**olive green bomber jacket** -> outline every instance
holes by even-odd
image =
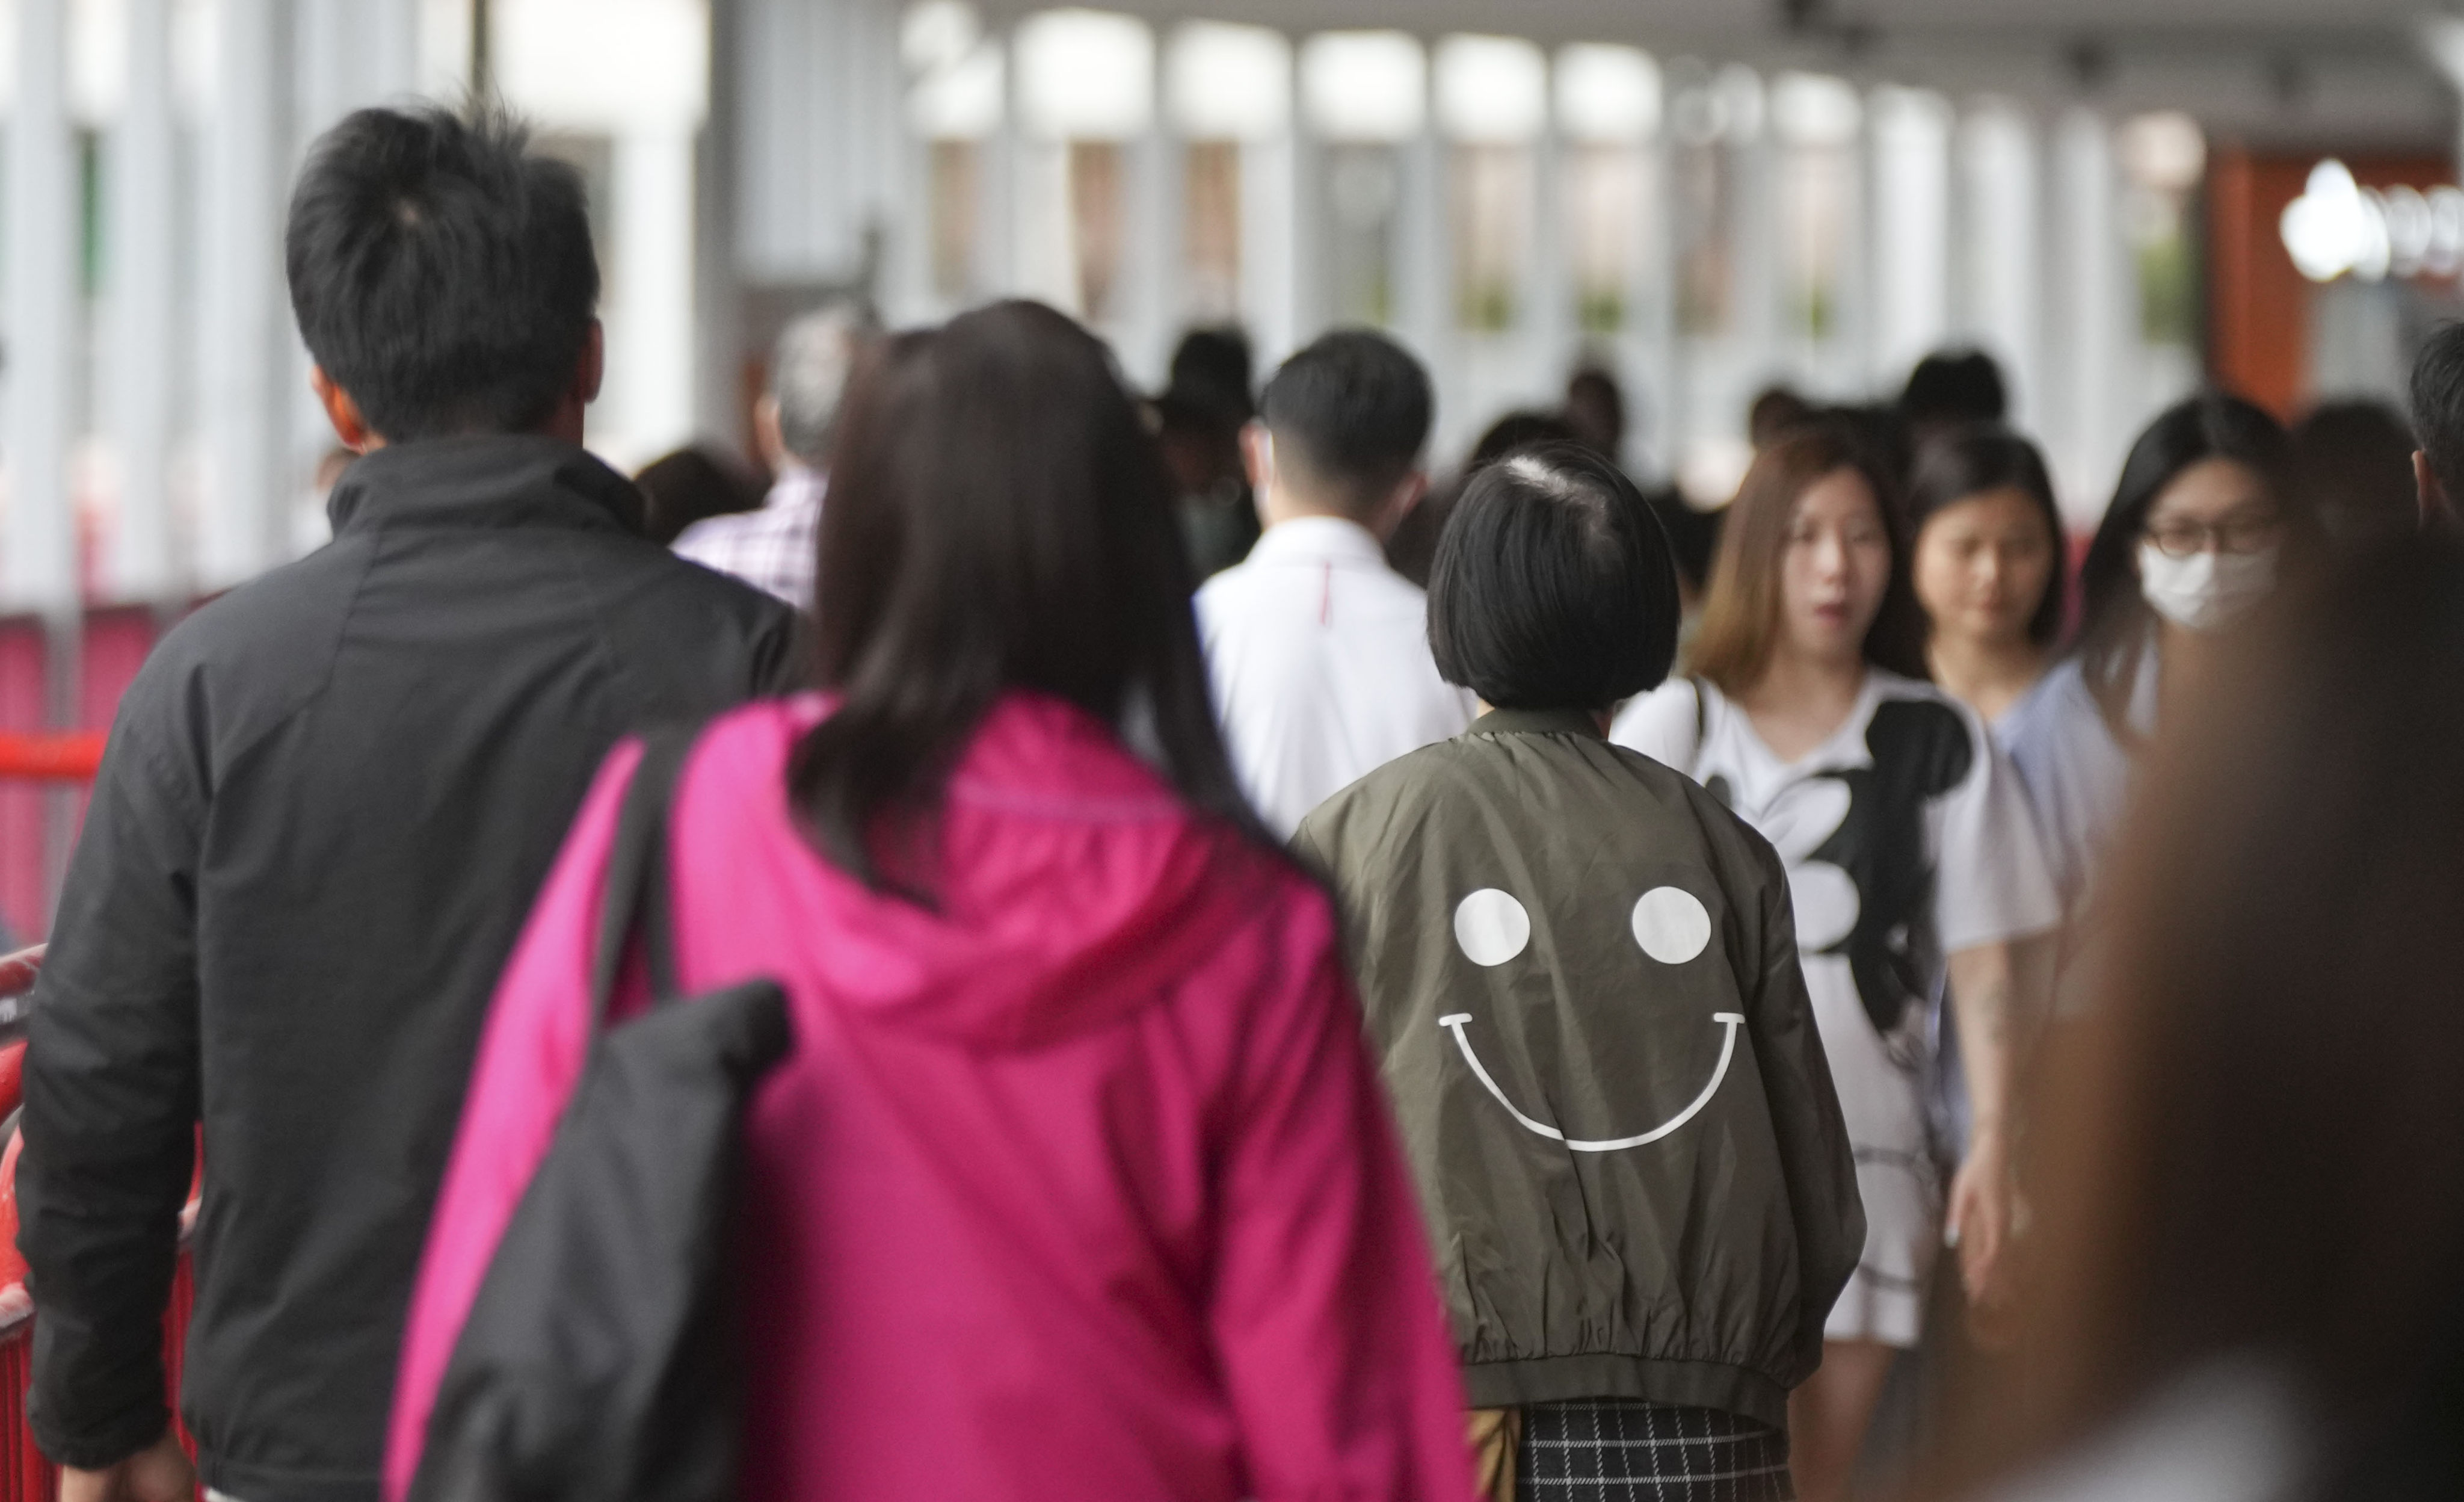
[[[1421,1191],[1475,1407],[1610,1396],[1716,1408],[1784,1426],[1787,1394],[1818,1365],[1823,1320],[1860,1255],[1864,1231],[1850,1146],[1798,965],[1785,872],[1772,848],[1688,778],[1604,740],[1587,714],[1493,710],[1462,736],[1392,762],[1320,806],[1300,827],[1293,847],[1336,887],[1367,1020]]]

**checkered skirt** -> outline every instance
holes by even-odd
[[[1634,1400],[1600,1399],[1532,1404],[1524,1409],[1525,1426],[1516,1466],[1517,1502],[1792,1502],[1795,1495],[1788,1469],[1789,1450],[1786,1433],[1719,1410],[1651,1403]]]

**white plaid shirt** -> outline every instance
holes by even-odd
[[[790,461],[782,469],[759,511],[708,518],[690,526],[677,539],[672,548],[680,556],[743,581],[806,612],[813,608],[818,528],[826,484],[823,474]]]

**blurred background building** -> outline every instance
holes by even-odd
[[[1384,324],[1427,358],[1441,384],[1439,459],[1452,460],[1498,411],[1551,402],[1578,362],[1617,373],[1638,411],[1629,461],[1715,503],[1743,470],[1748,400],[1774,380],[1827,400],[1886,394],[1929,348],[1981,346],[2011,372],[2016,419],[2045,440],[2074,522],[2092,523],[2129,434],[2159,404],[2211,378],[2294,416],[2322,397],[2397,394],[2413,342],[2457,303],[2464,200],[2453,185],[2464,23],[2421,0],[1148,0],[1107,11],[935,0],[10,0],[0,61],[0,725],[91,723],[103,718],[164,615],[319,543],[331,440],[312,401],[280,276],[287,180],[313,136],[358,104],[493,88],[590,179],[607,278],[608,378],[591,441],[627,469],[696,437],[741,450],[769,335],[828,290],[860,289],[901,323],[1011,293],[1049,299],[1105,333],[1133,382],[1154,388],[1177,335],[1195,324],[1244,325],[1265,366],[1331,322]],[[0,870],[0,915],[39,927],[41,890]],[[0,841],[37,814],[0,791]]]

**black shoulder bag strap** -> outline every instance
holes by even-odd
[[[638,932],[642,937],[652,1005],[662,1005],[677,996],[668,875],[668,815],[678,778],[703,725],[696,722],[660,727],[642,736],[645,749],[627,788],[607,869],[593,974],[591,1034],[604,1030],[631,939]]]

